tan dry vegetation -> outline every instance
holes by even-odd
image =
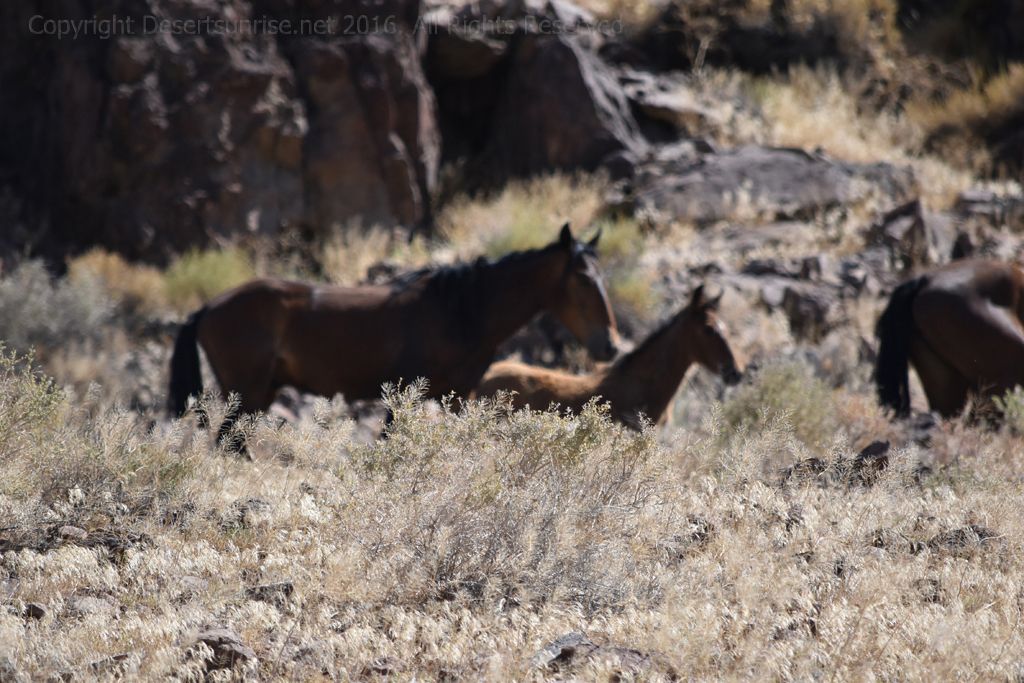
[[[667,3],[657,0],[586,0],[577,4],[590,11],[598,18],[603,20],[620,22],[623,29],[631,29],[648,24]]]
[[[70,260],[68,264],[69,278],[72,282],[87,283],[91,280],[101,283],[108,295],[119,303],[123,303],[131,307],[155,311],[168,306],[167,294],[163,275],[159,269],[150,265],[128,263],[122,256],[96,248]]]
[[[1008,69],[972,90],[958,92],[943,102],[921,103],[911,107],[910,115],[932,131],[947,126],[964,126],[971,127],[986,122],[1006,119],[1020,112],[1024,98],[1024,64],[1012,64]]]
[[[842,52],[846,54],[857,54],[876,47],[889,47],[898,44],[901,40],[896,26],[897,4],[896,0],[788,0],[785,4],[785,14],[788,22],[799,27],[810,28],[815,21],[824,22],[835,28]],[[763,23],[770,23],[772,0],[752,0],[746,4],[745,12],[750,19]]]
[[[327,240],[320,250],[318,260],[327,279],[334,284],[345,285],[356,285],[363,281],[372,266],[382,263],[388,263],[399,269],[413,269],[425,266],[430,262],[430,247],[420,235],[410,241],[405,234],[375,226],[370,228],[354,228],[340,232]]]
[[[921,453],[901,450],[871,486],[841,475],[780,483],[779,468],[809,455],[783,418],[755,422],[722,445],[722,423],[682,429],[660,446],[653,434],[622,431],[593,408],[573,420],[546,413],[507,413],[499,402],[437,413],[408,392],[391,395],[396,417],[389,439],[367,445],[353,439],[354,426],[326,401],[295,425],[249,424],[255,462],[220,455],[187,421],[149,431],[139,415],[103,405],[75,406],[45,381],[5,360],[0,375],[0,450],[7,467],[0,492],[4,550],[0,570],[7,610],[0,615],[0,662],[32,679],[67,673],[89,678],[108,666],[134,679],[201,673],[203,651],[191,647],[198,630],[211,624],[233,628],[259,659],[239,666],[236,675],[264,679],[362,678],[375,668],[399,679],[531,679],[556,673],[532,668],[531,657],[548,641],[576,629],[597,641],[661,654],[643,680],[675,675],[702,680],[805,679],[1012,677],[1019,667],[1022,563],[1020,464],[1007,455],[1019,443],[1007,434],[973,431],[972,451],[918,483],[913,472]],[[593,662],[574,672],[582,678],[608,678],[615,663]],[[55,530],[69,524],[87,531],[86,539],[62,538]],[[838,442],[821,457],[850,456],[849,444]],[[22,616],[28,602],[45,608],[40,619]],[[252,589],[290,581],[290,592]]]
[[[956,164],[921,151],[927,131],[915,116],[901,113],[863,111],[858,105],[854,91],[854,84],[831,68],[794,67],[784,79],[763,79],[752,86],[769,126],[763,141],[772,144],[822,150],[838,159],[863,163],[885,161],[913,166],[917,176],[923,201],[934,208],[946,208],[952,204],[957,194],[971,185],[973,179],[963,164]]]
[[[119,255],[96,248],[68,261],[69,283],[82,287],[101,287],[109,302],[146,313],[160,312],[168,309],[181,312],[196,308],[220,293],[257,275],[251,254],[239,246],[191,251],[177,258],[164,270],[149,265],[129,262]]]
[[[926,132],[933,146],[944,155],[959,158],[963,165],[986,171],[992,170],[993,161],[985,142],[986,136],[1000,130],[1008,132],[1024,118],[1024,64],[1018,63],[984,81],[980,81],[972,88],[956,91],[950,96],[940,101],[920,99],[910,103],[907,108],[907,116]]]
[[[379,677],[406,680],[664,679],[718,680],[1011,679],[1023,672],[1020,585],[1024,582],[1020,395],[1007,398],[1010,427],[995,431],[963,420],[941,424],[922,448],[877,408],[859,343],[869,337],[882,300],[848,302],[843,325],[816,345],[813,365],[780,312],[769,313],[748,293],[727,289],[720,312],[738,357],[763,364],[741,387],[725,391],[702,370],[693,370],[676,399],[672,428],[630,433],[608,422],[596,405],[577,418],[509,410],[499,402],[440,409],[408,391],[389,396],[396,416],[387,440],[370,442],[341,399],[317,400],[292,423],[264,417],[246,421],[254,461],[227,456],[191,417],[170,423],[161,413],[169,335],[158,330],[136,338],[118,305],[130,300],[143,316],[187,309],[245,276],[287,269],[267,254],[218,250],[158,271],[95,252],[71,263],[69,279],[54,278],[31,261],[0,276],[0,335],[22,350],[35,345],[56,386],[7,356],[0,366],[0,676],[202,680],[210,648],[193,644],[201,628],[232,628],[257,657],[210,679],[345,680]],[[439,220],[446,239],[430,242],[379,229],[346,232],[315,255],[327,280],[355,284],[381,261],[405,269],[545,244],[568,219],[583,238],[603,224],[601,254],[614,304],[646,325],[677,303],[671,281],[689,268],[714,263],[733,270],[752,258],[785,259],[856,251],[877,201],[838,217],[827,213],[791,227],[782,243],[739,254],[727,232],[682,225],[648,227],[602,217],[602,178],[557,176],[516,184],[493,196],[451,202]],[[838,77],[826,71],[799,71],[771,86],[725,72],[705,72],[697,83],[722,85],[730,140],[821,146],[838,157],[938,165],[937,204],[962,178],[900,137],[908,121],[855,115]],[[535,668],[531,657],[552,639],[578,629],[595,641],[657,655],[635,672],[600,659],[557,670]],[[850,468],[853,454],[878,438],[897,444],[883,473],[866,480]],[[758,94],[764,110],[756,116],[731,98]],[[215,424],[226,405],[206,400]],[[804,462],[786,482],[782,471]]]
[[[586,175],[575,176],[557,174],[528,180],[513,182],[497,193],[483,198],[458,198],[445,207],[438,219],[438,230],[460,256],[468,257],[483,253],[489,256],[499,256],[511,251],[542,246],[553,240],[562,224],[569,221],[578,236],[587,236],[586,231],[600,215],[604,205],[604,182],[599,178]]]

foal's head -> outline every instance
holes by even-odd
[[[602,361],[614,358],[618,351],[619,340],[615,318],[610,305],[597,262],[596,246],[600,236],[600,232],[588,242],[582,243],[574,238],[567,223],[562,228],[558,241],[550,247],[565,255],[565,266],[554,297],[547,305],[547,309],[583,344],[594,359]]]
[[[725,337],[726,331],[724,324],[718,318],[716,314],[721,295],[711,299],[707,297],[702,283],[694,292],[689,304],[683,313],[681,323],[686,326],[687,333],[682,336],[693,359],[708,370],[720,375],[726,383],[732,385],[739,382],[741,375],[736,365],[735,358]]]

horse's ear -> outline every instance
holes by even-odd
[[[705,302],[705,286],[702,282],[692,293],[689,308],[696,309],[703,307]]]
[[[603,226],[598,228],[596,233],[587,243],[587,247],[590,249],[596,249],[601,236],[603,231]]]
[[[562,246],[566,248],[571,248],[575,241],[570,228],[570,223],[566,222],[562,227],[559,236],[559,241]]]

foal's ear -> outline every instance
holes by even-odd
[[[562,227],[559,236],[559,243],[566,248],[571,248],[575,241],[570,228],[570,223],[566,222]]]
[[[603,232],[603,226],[598,228],[598,229],[595,235],[588,241],[586,245],[588,249],[595,250],[601,237]]]

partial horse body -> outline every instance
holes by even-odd
[[[426,378],[430,398],[452,393],[464,397],[476,386],[500,343],[540,312],[551,311],[599,360],[615,357],[618,339],[615,321],[595,262],[596,237],[586,245],[575,240],[566,224],[555,242],[544,248],[511,254],[493,263],[480,258],[476,263],[415,273],[384,286],[340,287],[267,279],[254,280],[220,296],[192,315],[179,332],[171,362],[169,409],[178,416],[186,410],[188,398],[202,392],[197,345],[203,348],[223,393],[238,393],[241,413],[267,410],[282,385],[325,396],[341,393],[349,400],[379,398],[383,383]],[[232,417],[220,430],[225,435]]]
[[[1024,381],[1024,273],[1017,265],[990,260],[972,259],[952,263],[918,276],[897,287],[876,326],[879,348],[875,377],[881,404],[894,410],[897,416],[906,416],[910,413],[909,367],[913,366],[919,376],[931,409],[946,417],[955,416],[963,410],[971,394],[985,399],[1003,394]]]
[[[532,407],[540,410],[557,403],[566,412],[578,413],[591,398],[599,397],[609,403],[612,418],[632,428],[639,427],[641,415],[655,422],[661,421],[689,366],[695,362],[720,375],[728,384],[735,384],[741,378],[733,354],[725,338],[723,326],[714,313],[720,298],[706,299],[703,285],[696,289],[687,305],[631,352],[591,374],[579,375],[508,361],[496,362],[486,373],[475,393],[476,397],[492,397],[500,391],[511,392],[515,408]]]

